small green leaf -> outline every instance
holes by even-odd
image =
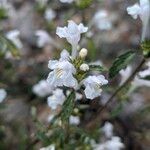
[[[0,55],[4,55],[5,53],[9,51],[14,57],[19,57],[20,53],[19,55],[19,51],[13,43],[13,42],[6,38],[2,35],[0,35]]]
[[[8,17],[7,12],[5,9],[1,8],[0,9],[0,20],[5,19]]]
[[[88,7],[92,4],[93,0],[77,0],[76,3],[77,6],[81,9],[87,8]]]
[[[112,78],[119,73],[119,71],[125,68],[131,61],[134,57],[135,56],[135,52],[131,51],[130,51],[126,52],[126,53],[119,56],[113,63],[110,69],[109,70],[109,77]]]
[[[149,58],[150,56],[150,40],[145,40],[147,41],[142,42],[141,46],[143,51],[143,55],[147,58]]]
[[[107,69],[99,65],[89,65],[90,71],[97,71],[102,72],[107,70]]]
[[[150,75],[147,76],[141,79],[147,80],[150,80]]]
[[[67,98],[63,105],[62,109],[61,116],[62,121],[66,121],[70,118],[69,117],[71,114],[73,110],[74,106],[75,93],[73,90]]]

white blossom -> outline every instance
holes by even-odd
[[[20,31],[18,30],[13,30],[6,33],[6,38],[7,38],[11,41],[12,41],[15,46],[20,49],[23,47],[21,40],[19,39],[20,33]]]
[[[120,85],[121,85],[128,79],[132,72],[132,67],[131,66],[127,66],[126,69],[123,69],[119,72],[121,76],[121,80]]]
[[[60,2],[65,3],[71,3],[75,0],[60,0]]]
[[[37,30],[35,33],[35,34],[37,37],[37,45],[40,49],[41,48],[50,43],[51,43],[52,39],[46,31],[42,30]]]
[[[39,83],[35,84],[32,89],[33,93],[34,93],[40,97],[44,97],[50,94],[52,91],[53,90],[51,86],[50,88],[50,86],[46,80],[43,80],[39,81]]]
[[[135,76],[135,77],[132,82],[131,82],[134,87],[137,88],[144,86],[150,87],[150,81],[147,81],[149,80],[139,78],[139,76]],[[128,79],[132,72],[132,68],[133,67],[129,66],[125,69],[123,69],[120,71],[121,77],[121,85]]]
[[[120,149],[124,148],[124,144],[122,143],[120,138],[116,136],[114,136],[110,139],[112,140],[107,141],[105,144],[106,149],[109,150],[122,150]]]
[[[89,68],[88,64],[83,63],[82,65],[81,63],[80,70],[84,71],[88,71],[89,69]]]
[[[129,6],[127,9],[128,14],[129,14],[135,19],[137,19],[138,15],[142,21],[143,26],[142,37],[142,41],[143,41],[146,35],[147,29],[150,27],[148,27],[150,16],[150,1],[148,0],[140,0],[140,3],[137,3],[132,6]]]
[[[124,145],[121,141],[119,137],[115,136],[114,135],[111,139],[103,143],[98,144],[94,145],[94,150],[120,150],[125,147],[124,146]]]
[[[76,73],[76,70],[74,66],[67,60],[69,55],[69,53],[65,50],[64,49],[61,53],[61,56],[59,60],[50,60],[48,66],[52,71],[49,73],[48,78],[47,80],[50,85],[56,87],[60,86],[64,86],[73,88],[77,88],[78,82],[77,84],[77,80],[76,80],[73,75]]]
[[[98,11],[95,15],[93,20],[98,29],[103,30],[110,30],[112,27],[112,23],[110,19],[109,20],[109,15],[107,11],[105,10],[102,10]]]
[[[40,150],[55,150],[55,146],[56,145],[52,144],[46,147],[40,148]]]
[[[85,80],[84,78],[83,83],[85,87],[84,93],[85,91],[86,98],[91,99],[93,99],[99,96],[100,96],[102,91],[101,86],[107,84],[108,82],[103,75],[100,75],[96,76],[88,76]]]
[[[75,22],[71,20],[69,21],[68,22],[68,26],[66,27],[67,26],[63,27],[57,27],[56,34],[61,38],[66,38],[68,42],[72,45],[72,56],[74,59],[77,55],[77,46],[79,41],[81,37],[81,33],[83,33],[87,32],[88,28],[86,27],[84,27],[84,26],[81,22],[78,26]]]
[[[113,126],[110,122],[106,122],[102,128],[102,130],[107,138],[111,138],[113,135]]]
[[[62,105],[64,102],[66,97],[65,96],[62,89],[56,89],[55,91],[54,89],[52,96],[50,96],[47,98],[47,102],[49,107],[54,110],[56,109],[58,105]]]
[[[85,58],[87,56],[88,50],[84,48],[82,48],[79,53],[79,55],[81,58]]]
[[[69,123],[73,125],[79,125],[80,124],[80,120],[79,116],[72,116],[72,114],[69,118]]]
[[[45,14],[44,15],[45,19],[49,22],[53,20],[56,16],[55,10],[54,12],[51,8],[49,8],[45,10]]]
[[[3,102],[3,101],[6,97],[7,96],[7,92],[5,91],[6,90],[1,88],[0,91],[0,103]]]
[[[140,87],[144,86],[149,87],[150,87],[150,81],[145,79],[140,79],[140,78],[136,76],[133,81],[132,84],[133,86],[137,88]]]

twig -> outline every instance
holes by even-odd
[[[91,128],[92,127],[97,123],[98,123],[100,118],[100,114],[105,110],[105,107],[106,109],[113,100],[116,95],[126,86],[129,82],[133,80],[137,72],[139,72],[139,71],[145,62],[146,60],[143,58],[141,62],[130,76],[121,86],[117,89],[107,101],[105,104],[105,105],[98,109],[98,111],[95,118],[94,117],[94,121],[93,119],[88,125],[87,123],[87,128]]]

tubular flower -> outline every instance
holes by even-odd
[[[63,50],[61,54],[61,58],[58,60],[50,60],[48,66],[52,71],[50,72],[47,80],[50,85],[56,87],[60,86],[64,86],[74,88],[76,88],[78,83],[77,84],[77,80],[76,80],[73,75],[76,73],[76,69],[75,68],[67,59],[68,59],[68,55],[69,55],[67,51],[65,50]]]
[[[65,96],[63,92],[63,90],[59,89],[55,89],[57,90],[53,91],[53,95],[48,97],[47,100],[48,105],[51,109],[55,110],[56,109],[58,105],[62,105],[64,102],[66,97]]]
[[[63,27],[57,27],[56,34],[61,38],[66,38],[68,42],[72,45],[72,56],[74,59],[77,55],[77,48],[78,42],[79,42],[81,37],[81,33],[83,33],[87,32],[88,28],[87,27],[83,27],[85,26],[81,23],[78,25],[73,21],[69,20],[71,21],[68,21],[68,26],[66,27],[67,26]]]
[[[129,6],[127,9],[128,14],[129,14],[135,19],[137,19],[138,15],[142,21],[143,26],[142,37],[142,41],[143,41],[146,35],[146,32],[147,30],[150,17],[150,1],[148,0],[140,0],[140,3],[137,3],[132,6]]]
[[[84,79],[83,83],[85,87],[85,91],[84,89],[85,94],[88,99],[93,99],[99,96],[100,96],[102,91],[101,86],[107,84],[108,82],[103,75],[98,75],[100,76],[90,76],[85,79]]]

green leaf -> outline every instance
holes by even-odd
[[[145,40],[147,41],[142,42],[141,46],[143,51],[143,55],[147,58],[149,58],[150,56],[150,40]]]
[[[62,121],[67,121],[69,118],[73,110],[74,106],[75,93],[73,90],[67,98],[63,105],[62,109],[61,116]]]
[[[7,12],[5,9],[1,8],[0,9],[0,20],[5,19],[8,17]]]
[[[141,79],[147,80],[150,80],[150,75],[147,76]]]
[[[9,51],[14,57],[19,57],[19,51],[13,43],[13,42],[6,38],[2,35],[0,35],[0,55],[4,55],[5,53]]]
[[[131,61],[134,57],[135,56],[135,52],[131,51],[130,51],[126,52],[126,53],[119,56],[113,63],[110,69],[109,70],[109,77],[112,78],[118,74],[120,70],[124,69]]]
[[[92,4],[93,0],[77,0],[76,3],[77,6],[81,9],[87,8],[88,7]]]
[[[99,65],[89,65],[90,71],[97,71],[102,72],[107,70],[107,69]]]

